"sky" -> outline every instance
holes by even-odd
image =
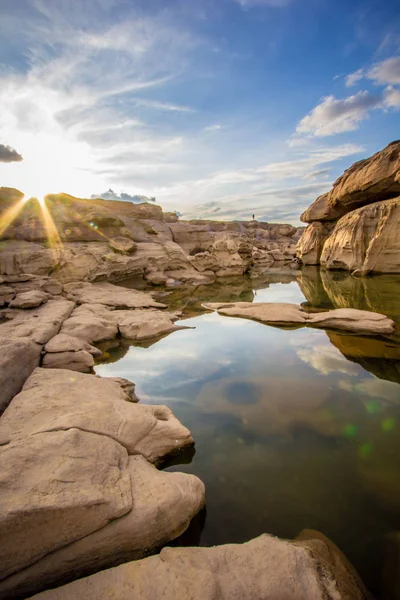
[[[258,220],[299,224],[299,215],[317,196],[329,190],[334,180],[354,162],[369,156],[400,136],[400,6],[396,0],[135,0],[0,0],[0,186],[15,187],[32,196],[63,192],[85,198],[112,190],[115,198],[142,195],[154,198],[166,211],[178,210],[183,218],[248,219],[254,214]]]

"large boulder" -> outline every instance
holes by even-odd
[[[64,320],[68,318],[75,306],[74,302],[62,299],[58,300],[49,300],[47,303],[36,308],[28,309],[3,309],[0,313],[4,315],[6,319],[0,322],[0,335],[3,339],[22,338],[29,338],[38,344],[45,344],[58,333]]]
[[[25,439],[29,436],[56,430],[66,430],[74,428],[107,436],[117,441],[131,454],[141,454],[151,462],[157,462],[166,455],[178,451],[194,442],[189,430],[181,424],[167,406],[143,405],[126,401],[126,393],[115,380],[72,372],[64,369],[43,369],[37,368],[26,382],[22,391],[13,400],[4,413],[0,421],[0,438],[8,438],[14,441]]]
[[[324,244],[332,229],[332,225],[328,223],[324,223],[316,221],[311,223],[304,232],[298,243],[296,250],[296,255],[301,260],[304,265],[316,265],[320,264],[320,259],[324,246]]]
[[[331,597],[337,600],[367,600],[370,596],[353,568],[333,543],[317,532],[304,532],[299,540],[292,542],[279,539],[269,535],[263,535],[244,544],[232,544],[207,548],[166,548],[158,555],[136,562],[132,562],[96,574],[88,578],[76,581],[66,586],[35,596],[35,600],[74,600],[79,597],[88,600],[99,600],[113,598],[117,600],[155,600],[161,598],[165,600],[187,599],[196,600],[253,600],[257,599],[286,600],[324,600]]]
[[[85,282],[71,282],[64,286],[65,290],[68,294],[69,298],[80,304],[101,304],[107,306],[118,308],[165,308],[165,305],[155,301],[150,294],[133,289],[129,289],[106,282],[93,283]]]
[[[301,217],[302,222],[334,220],[355,209],[375,202],[392,198],[400,195],[400,141],[394,141],[383,149],[367,159],[356,162],[348,169],[335,182],[332,189],[329,193],[319,197]]]
[[[340,219],[330,236],[325,241],[320,261],[322,266],[329,270],[337,268],[351,271],[360,270],[363,275],[373,272],[380,273],[400,273],[400,197],[390,200],[381,201],[353,211]]]
[[[0,448],[0,539],[4,540],[0,546],[1,580],[31,565],[47,554],[103,527],[110,521],[127,513],[132,508],[132,499],[130,479],[127,469],[128,457],[126,450],[110,438],[72,429],[68,431],[53,431],[30,436],[26,439],[16,440]]]

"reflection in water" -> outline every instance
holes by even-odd
[[[137,384],[137,392],[142,401],[168,404],[174,412],[191,430],[196,441],[196,455],[167,468],[194,473],[205,482],[207,490],[207,517],[201,528],[196,527],[196,536],[203,545],[245,540],[266,532],[293,539],[302,528],[318,528],[339,545],[354,563],[372,590],[379,591],[385,534],[400,530],[400,388],[399,383],[400,335],[392,339],[372,338],[308,329],[282,330],[246,320],[224,317],[204,311],[201,305],[206,301],[233,301],[237,300],[307,302],[310,307],[327,308],[349,306],[382,312],[400,322],[400,277],[357,279],[339,274],[321,274],[315,269],[306,269],[296,274],[285,275],[281,282],[276,274],[258,281],[258,287],[245,277],[228,284],[160,292],[164,302],[184,312],[185,323],[196,329],[176,332],[144,347],[130,346],[108,347],[108,363],[97,367],[98,374],[127,377]]]

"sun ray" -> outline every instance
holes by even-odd
[[[26,196],[19,201],[3,213],[0,217],[0,238],[6,230],[14,221],[22,210],[26,203]]]

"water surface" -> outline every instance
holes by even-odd
[[[373,592],[380,593],[386,535],[400,528],[400,335],[391,340],[307,329],[285,330],[242,319],[225,317],[203,311],[201,303],[207,301],[297,302],[311,308],[353,307],[383,312],[400,321],[400,276],[384,276],[361,280],[340,274],[321,274],[314,268],[299,273],[271,273],[255,281],[245,278],[212,286],[160,292],[158,297],[175,309],[184,310],[181,324],[196,328],[176,332],[139,348],[124,342],[120,347],[108,349],[108,364],[97,365],[96,372],[101,375],[126,377],[136,383],[138,396],[146,403],[168,404],[179,419],[190,428],[196,443],[196,452],[191,462],[168,468],[197,474],[206,484],[207,504],[206,517],[196,541],[204,545],[245,541],[264,532],[294,539],[303,528],[318,529],[327,535],[347,554]]]

